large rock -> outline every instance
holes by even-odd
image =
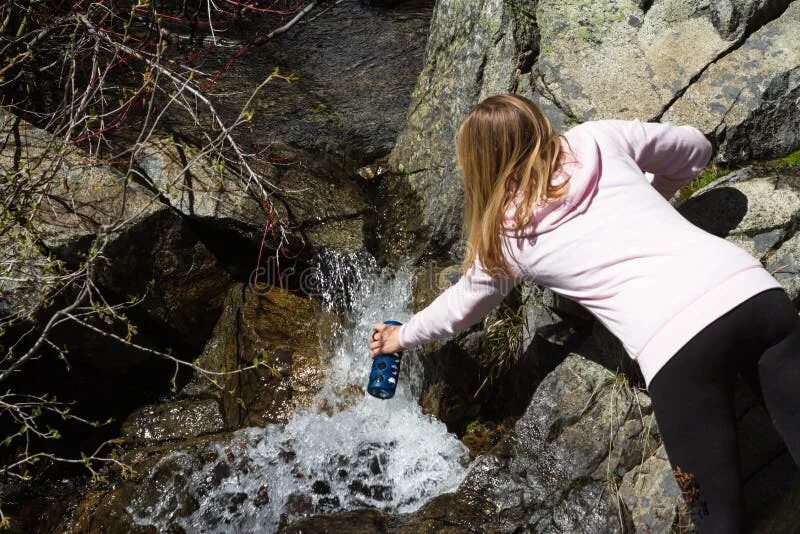
[[[184,351],[199,350],[218,316],[223,296],[231,281],[229,276],[184,218],[159,200],[158,196],[106,164],[88,156],[76,147],[68,146],[45,131],[0,110],[0,132],[8,141],[0,151],[0,168],[14,172],[16,154],[25,154],[25,173],[31,183],[37,183],[40,200],[24,217],[29,220],[27,227],[16,232],[24,246],[7,252],[20,256],[16,261],[26,261],[30,269],[46,269],[45,256],[62,260],[71,268],[77,268],[88,253],[100,253],[102,257],[95,268],[95,282],[106,294],[107,303],[116,304],[142,298],[129,314],[146,322],[145,328],[161,329],[162,347],[170,347]],[[98,360],[107,359],[111,365],[124,364],[127,358],[106,358],[107,354],[100,354]],[[89,247],[99,233],[106,235],[91,251]],[[40,250],[38,258],[32,256],[34,247]],[[46,279],[39,290],[47,288]]]
[[[251,247],[259,247],[268,220],[265,199],[269,196],[277,217],[286,224],[288,244],[294,254],[306,247],[309,253],[312,249],[357,250],[364,248],[364,222],[368,207],[363,194],[352,179],[341,167],[341,163],[326,155],[314,155],[274,142],[271,156],[295,163],[286,168],[259,160],[257,167],[263,178],[282,190],[275,192],[266,183],[259,186],[255,180],[232,171],[228,166],[216,164],[187,141],[176,141],[172,136],[151,139],[139,152],[137,158],[149,183],[175,208],[185,215],[201,222],[211,233],[230,232],[242,238]],[[274,248],[278,246],[280,235],[267,232],[265,246]],[[271,216],[269,230],[273,229]]]
[[[357,168],[370,163],[388,153],[404,123],[411,98],[410,94],[423,63],[423,56],[433,4],[433,0],[415,0],[389,9],[362,5],[359,1],[322,7],[309,13],[288,31],[259,45],[219,78],[214,87],[215,92],[231,91],[219,97],[221,111],[232,118],[238,114],[250,96],[245,88],[253,88],[263,81],[276,66],[284,76],[294,74],[296,79],[292,84],[276,78],[263,88],[249,106],[253,110],[252,131],[258,143],[266,149],[265,155],[273,156],[270,144],[275,141],[306,152],[300,160],[284,160],[279,149],[272,159],[280,165],[295,164],[302,166],[320,157],[329,157],[353,177]],[[221,68],[231,59],[230,48],[221,47],[212,51],[208,61]],[[230,39],[242,39],[242,44],[270,29],[251,25],[240,28],[244,34],[230,35]]]
[[[107,232],[112,238],[151,215],[167,208],[157,197],[109,166],[87,155],[77,147],[64,145],[63,141],[0,108],[0,134],[5,141],[0,149],[0,167],[6,175],[22,174],[26,179],[26,185],[33,189],[27,194],[41,197],[33,206],[25,206],[25,219],[30,221],[30,230],[42,246],[52,253],[75,261],[99,231]],[[17,200],[10,184],[3,184],[2,191],[11,200]],[[11,204],[11,210],[24,208]]]
[[[710,61],[730,44],[721,38],[708,18],[699,16],[699,6],[692,2],[656,2],[647,10],[635,1],[615,2],[562,2],[546,0],[537,3],[537,18],[541,32],[540,53],[531,78],[538,91],[554,103],[570,117],[582,121],[608,117],[629,118],[652,117]],[[621,94],[637,94],[636,99],[620,98]],[[693,41],[691,49],[678,45],[682,42]]]
[[[647,533],[668,532],[675,525],[679,525],[684,529],[689,526],[690,519],[682,502],[681,491],[673,474],[665,449],[662,445],[657,449],[656,453],[624,475],[619,489],[622,500],[630,512],[636,532]]]
[[[184,400],[162,404],[146,406],[138,409],[128,417],[122,427],[122,433],[126,442],[137,445],[149,445],[169,441],[177,441],[222,431],[226,428],[220,411],[218,402],[212,398],[203,400]]]
[[[800,107],[796,104],[800,94],[800,49],[796,38],[800,33],[800,2],[792,2],[781,16],[765,25],[747,38],[743,45],[710,65],[664,115],[663,120],[678,123],[690,123],[715,138],[719,147],[715,160],[722,163],[769,158],[787,154],[800,146]]]
[[[779,14],[790,2],[726,2],[709,9],[708,3],[700,1],[658,0],[654,2],[616,1],[586,2],[561,2],[557,0],[546,0],[536,3],[536,17],[541,33],[539,57],[530,77],[538,92],[554,103],[570,117],[582,121],[604,118],[657,118],[709,64],[736,47],[756,27]],[[637,95],[635,98],[620,98],[621,94]]]
[[[793,299],[798,297],[798,278],[796,274],[796,263],[800,258],[795,250],[796,237],[800,219],[800,165],[785,165],[771,166],[761,165],[744,167],[722,177],[700,190],[678,208],[679,212],[691,222],[713,234],[727,239],[761,260],[783,285]]]
[[[496,0],[465,2],[457,0],[437,1],[431,23],[424,66],[415,86],[405,128],[398,138],[389,160],[392,168],[404,170],[401,179],[412,189],[409,198],[398,209],[400,219],[415,209],[408,205],[419,204],[420,219],[406,229],[409,235],[417,235],[417,242],[411,246],[418,255],[427,244],[445,253],[457,246],[460,229],[463,190],[455,166],[454,138],[456,127],[474,104],[495,92],[510,90],[514,84],[517,54],[532,48],[534,26],[529,7]]]
[[[457,259],[463,251],[459,243],[463,192],[455,162],[454,137],[457,126],[474,105],[489,95],[515,91],[539,104],[557,128],[564,130],[581,121],[609,118],[664,120],[697,125],[721,144],[719,162],[786,154],[799,147],[796,81],[798,47],[793,44],[797,28],[798,2],[751,0],[716,2],[661,0],[653,2],[563,2],[555,0],[504,2],[493,0],[466,2],[448,0],[437,3],[432,20],[424,67],[415,88],[407,122],[390,157],[390,166],[401,173],[399,182],[388,186],[388,197],[397,200],[396,214],[388,217],[392,231],[400,232],[406,250],[417,256],[429,255]],[[620,98],[621,94],[637,95],[633,98]]]
[[[261,292],[237,283],[229,292],[224,303],[224,310],[198,362],[201,367],[212,372],[230,372],[226,375],[210,377],[217,381],[221,390],[197,375],[182,394],[191,397],[219,395],[226,424],[233,428],[248,426],[264,426],[269,423],[286,423],[296,408],[309,405],[322,383],[321,347],[317,337],[312,305],[310,301],[276,288]],[[243,372],[235,372],[241,368],[253,365],[255,358],[263,361],[265,365]]]
[[[196,234],[187,220],[171,210],[167,209],[158,212],[122,232],[119,237],[108,244],[107,254],[112,260],[98,269],[98,281],[120,298],[143,297],[134,309],[134,313],[144,313],[152,329],[158,329],[165,345],[181,350],[184,357],[191,357],[202,349],[221,311],[225,294],[233,282],[229,274]]]
[[[359,189],[357,169],[387,155],[404,123],[414,82],[421,67],[433,0],[409,2],[377,2],[374,7],[357,2],[326,6],[311,11],[286,32],[262,42],[231,64],[231,47],[250,48],[251,39],[259,39],[271,29],[256,24],[244,25],[225,35],[228,45],[212,49],[204,58],[204,71],[221,73],[213,86],[216,107],[228,125],[235,121],[244,107],[253,112],[251,121],[233,132],[249,151],[258,154],[250,164],[281,191],[274,193],[266,186],[279,213],[286,218],[290,233],[290,255],[313,248],[352,250],[364,248],[364,234],[372,230],[364,223],[370,215],[369,198]],[[174,112],[168,122],[175,132],[176,146],[164,146],[164,139],[159,139],[142,153],[143,168],[155,186],[181,211],[215,219],[213,224],[226,226],[251,240],[259,242],[264,223],[262,190],[247,177],[200,160],[189,165],[188,173],[182,170],[196,152],[191,140],[199,138],[192,117]],[[274,69],[295,81],[274,78],[250,101],[251,93]]]

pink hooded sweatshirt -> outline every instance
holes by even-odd
[[[695,178],[711,157],[712,145],[694,126],[619,120],[598,120],[577,125],[564,133],[576,163],[567,163],[553,178],[554,184],[571,175],[567,196],[534,210],[535,222],[520,235],[505,235],[506,256],[514,273],[513,280],[492,278],[476,263],[456,282],[399,329],[399,343],[405,349],[427,342],[448,337],[476,323],[503,299],[515,284],[528,279],[582,305],[621,341],[628,355],[638,363],[648,388],[657,371],[685,344],[704,327],[746,299],[765,290],[782,286],[750,253],[691,224],[667,201],[677,190]]]

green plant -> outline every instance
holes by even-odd
[[[694,193],[733,170],[732,168],[717,165],[713,162],[701,172],[697,178],[684,187],[679,192],[679,200],[682,202],[689,199]]]
[[[524,303],[518,290],[515,290],[501,305],[496,313],[487,317],[484,321],[484,343],[479,358],[480,363],[488,369],[488,374],[474,395],[476,397],[487,383],[492,383],[509,370],[519,359],[523,351],[523,339],[525,328]]]

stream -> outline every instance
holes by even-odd
[[[404,355],[396,397],[382,401],[366,395],[365,388],[370,366],[367,343],[372,323],[390,318],[402,321],[408,318],[412,286],[410,269],[402,268],[393,272],[378,269],[371,257],[343,254],[323,258],[307,289],[316,292],[321,308],[342,318],[324,333],[332,350],[325,381],[311,408],[299,410],[285,426],[271,425],[265,428],[245,428],[234,433],[231,441],[207,443],[201,453],[172,452],[160,459],[147,475],[158,491],[136,495],[128,509],[137,524],[162,530],[198,532],[274,532],[283,524],[302,515],[372,507],[388,512],[412,512],[436,495],[455,489],[465,476],[469,461],[467,449],[441,422],[422,413],[414,395],[421,375],[413,353]]]

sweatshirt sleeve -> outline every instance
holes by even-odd
[[[610,140],[614,141],[622,151],[631,157],[642,171],[649,174],[648,178],[652,186],[668,200],[676,191],[693,180],[708,163],[712,155],[712,145],[702,132],[690,125],[682,125],[678,126],[668,123],[643,122],[638,120],[602,120],[596,122]]]
[[[402,349],[409,349],[428,342],[449,337],[475,324],[498,304],[520,280],[516,279],[493,278],[481,268],[478,261],[454,284],[444,291],[426,307],[414,315],[399,328],[399,342]]]

